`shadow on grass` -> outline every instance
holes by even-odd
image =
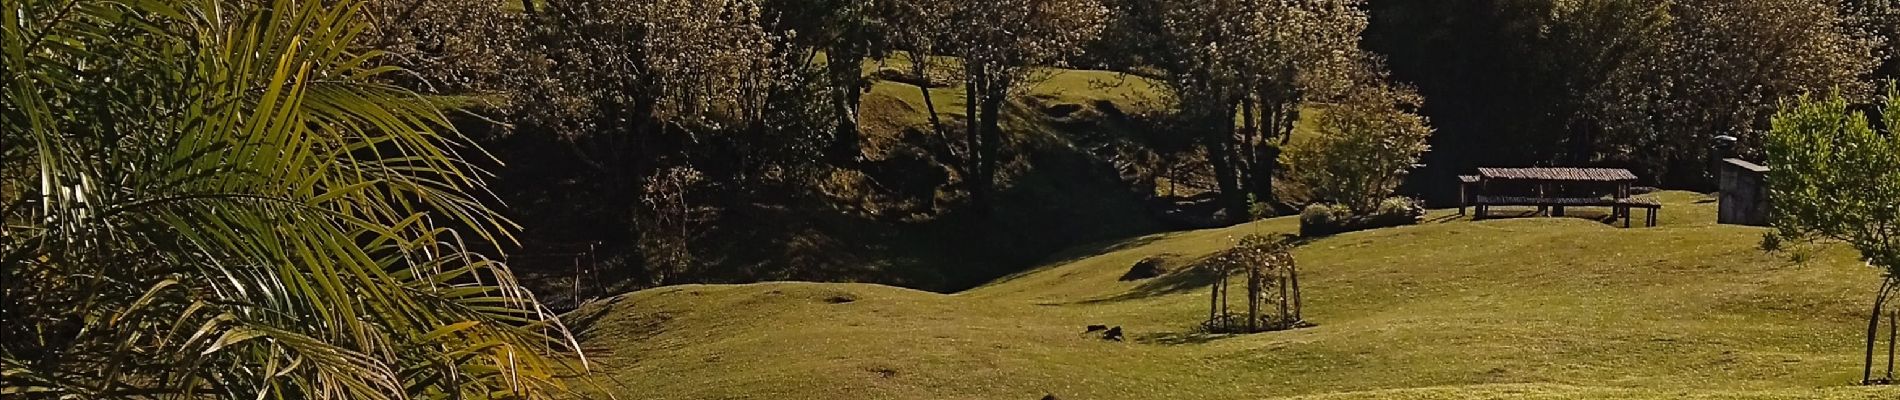
[[[1162,345],[1198,345],[1241,336],[1233,334],[1214,334],[1183,332],[1164,332],[1158,333],[1138,335],[1132,340],[1139,344]]]
[[[1592,221],[1620,227],[1622,226],[1622,218],[1613,216],[1609,211],[1585,210],[1567,210],[1564,216],[1544,216],[1534,210],[1508,210],[1502,211],[1492,210],[1484,218],[1478,218],[1474,215],[1471,219],[1478,221],[1513,219],[1556,218],[1568,218]],[[1639,224],[1643,221],[1638,218],[1635,222]],[[1639,211],[1637,217],[1642,217]]]
[[[1209,259],[1219,253],[1212,253],[1186,259],[1174,270],[1162,276],[1144,281],[1132,289],[1116,295],[1079,301],[1070,304],[1101,304],[1143,299],[1206,290],[1215,282],[1217,276],[1214,272],[1202,267]],[[1325,238],[1302,236],[1284,233],[1270,235],[1275,239],[1295,249]],[[1142,240],[1152,240],[1160,235],[1152,235]]]
[[[1203,259],[1196,259],[1188,264],[1182,270],[1174,271],[1163,276],[1145,281],[1129,291],[1111,296],[1080,301],[1071,304],[1100,304],[1142,299],[1161,296],[1205,290],[1214,282],[1217,275],[1199,266]]]
[[[982,286],[1002,284],[1055,267],[1066,265],[1081,261],[1086,259],[1109,254],[1123,250],[1145,246],[1165,238],[1168,233],[1158,233],[1138,237],[1133,239],[1110,239],[1097,241],[1077,247],[1073,247],[1055,254],[1047,258],[1037,266],[1010,274],[986,283]]]

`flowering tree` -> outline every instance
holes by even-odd
[[[1319,117],[1319,136],[1295,146],[1289,155],[1292,177],[1312,192],[1315,201],[1337,203],[1357,214],[1370,214],[1385,199],[1391,196],[1427,149],[1432,131],[1426,118],[1408,111],[1420,107],[1422,99],[1408,88],[1389,86],[1373,79],[1340,101],[1326,107],[1326,112]]]
[[[1358,0],[1259,1],[1255,0],[1194,0],[1161,4],[1163,54],[1156,57],[1181,114],[1180,119],[1204,145],[1229,215],[1245,215],[1247,194],[1267,202],[1274,198],[1272,183],[1277,171],[1281,147],[1287,144],[1302,108],[1309,100],[1337,98],[1358,82],[1350,78],[1357,68],[1371,59],[1358,48],[1359,38],[1368,22]]]
[[[1010,97],[1032,88],[1049,77],[1053,67],[1060,67],[1100,32],[1108,12],[1097,0],[998,0],[955,2],[946,8],[949,21],[964,21],[947,32],[945,53],[961,58],[967,104],[966,145],[969,150],[964,171],[975,208],[987,209],[1003,145],[1001,110]]]

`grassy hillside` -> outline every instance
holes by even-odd
[[[1472,222],[1439,210],[1422,226],[1348,234],[1316,241],[1297,250],[1313,328],[1243,336],[1200,336],[1188,332],[1206,313],[1205,280],[1189,271],[1131,283],[1117,279],[1139,258],[1168,253],[1192,260],[1249,233],[1292,232],[1297,222],[1283,218],[1223,229],[1162,234],[1073,248],[1041,267],[966,292],[946,295],[876,285],[795,283],[666,287],[615,297],[568,315],[605,374],[604,384],[623,398],[872,398],[1033,399],[1052,393],[1064,399],[1267,398],[1295,396],[1306,399],[1593,398],[1896,398],[1900,390],[1843,387],[1858,377],[1860,332],[1875,273],[1839,247],[1821,250],[1801,264],[1756,250],[1762,229],[1713,225],[1713,201],[1696,194],[1664,193],[1668,205],[1659,228],[1620,229],[1575,219],[1513,219]],[[1109,343],[1080,334],[1089,323],[1125,326],[1131,341]]]
[[[711,270],[776,271],[762,279],[803,279],[886,283],[935,291],[962,290],[1029,267],[1051,253],[1077,244],[1155,232],[1169,227],[1152,216],[1153,203],[1139,176],[1127,170],[1137,142],[1160,134],[1137,117],[1163,106],[1151,82],[1104,71],[1050,70],[1046,80],[1013,99],[1004,111],[1006,140],[993,212],[987,215],[970,212],[960,167],[966,99],[960,87],[935,87],[927,91],[947,129],[940,138],[930,126],[924,91],[914,84],[879,79],[872,81],[860,107],[865,159],[862,164],[834,170],[817,185],[826,197],[792,205],[740,211],[727,227],[744,231],[743,238],[720,241],[719,253],[732,265]],[[909,70],[908,61],[900,57],[864,63],[866,75],[879,76],[878,70]],[[932,73],[936,81],[949,81],[947,66]],[[935,61],[953,66],[954,58]]]
[[[745,282],[785,280],[880,283],[941,292],[963,290],[1030,267],[1057,251],[1081,244],[1207,224],[1216,209],[1204,197],[1178,202],[1160,196],[1189,197],[1214,187],[1210,171],[1190,147],[1192,139],[1156,121],[1171,107],[1158,82],[1108,71],[1050,69],[1006,104],[1003,114],[1005,136],[992,213],[973,212],[963,179],[965,95],[956,82],[956,58],[938,57],[930,80],[938,86],[922,91],[906,73],[911,66],[904,56],[862,62],[869,85],[860,105],[864,159],[859,163],[787,175],[788,188],[723,204],[692,248],[697,264],[683,275],[695,282]],[[549,303],[565,309],[584,297],[643,287],[648,280],[608,278],[591,293],[576,290],[573,275],[575,249],[537,249],[512,263]],[[522,235],[550,243],[584,243],[619,234],[620,226],[576,230],[571,227],[595,225],[592,213],[558,214],[565,219],[521,218],[532,226]],[[510,167],[516,173],[544,167],[558,172],[523,173],[523,196],[546,202],[529,208],[555,210],[571,201],[546,190],[542,176],[583,166],[533,162]],[[559,157],[567,148],[554,141],[503,146],[527,159]],[[925,98],[931,99],[945,127],[941,136],[932,128]],[[613,249],[600,256],[602,269],[614,271]],[[1171,182],[1160,173],[1166,169],[1183,178]],[[1310,137],[1308,125],[1297,136]],[[1175,151],[1163,156],[1157,147]]]

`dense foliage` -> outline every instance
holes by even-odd
[[[1267,203],[1279,201],[1272,184],[1280,169],[1280,157],[1307,102],[1333,100],[1363,84],[1382,85],[1374,56],[1365,53],[1357,46],[1368,19],[1358,0],[1309,0],[1285,2],[1230,0],[1207,0],[1157,3],[1159,45],[1147,49],[1169,88],[1179,115],[1180,130],[1196,138],[1215,177],[1223,205],[1233,215],[1245,215],[1248,196]]]
[[[514,225],[485,205],[483,173],[474,165],[486,154],[458,134],[442,111],[467,99],[425,96],[393,84],[406,71],[384,64],[397,56],[357,40],[373,28],[362,1],[154,2],[10,0],[0,4],[6,102],[0,105],[0,209],[7,224],[0,232],[0,284],[5,322],[0,328],[0,394],[10,398],[301,398],[356,399],[550,397],[563,386],[557,375],[573,368],[565,357],[578,349],[558,320],[515,280],[509,268],[476,252],[478,245],[509,242]]]
[[[1844,241],[1859,249],[1869,264],[1883,269],[1890,276],[1900,276],[1900,138],[1887,130],[1900,125],[1900,92],[1889,91],[1880,114],[1874,116],[1850,109],[1850,103],[1838,94],[1827,96],[1804,96],[1793,101],[1775,117],[1768,144],[1769,163],[1772,167],[1770,180],[1777,226],[1787,238],[1824,238]]]
[[[416,72],[390,80],[423,93],[476,95],[482,107],[457,123],[496,152],[497,193],[527,232],[523,263],[567,270],[579,259],[596,268],[609,291],[669,283],[774,279],[850,279],[916,284],[969,273],[967,284],[1021,267],[1084,236],[1042,231],[1048,246],[1011,239],[1010,219],[1039,214],[1072,183],[1116,179],[1130,209],[1199,226],[1237,221],[1241,215],[1285,215],[1314,200],[1363,209],[1394,193],[1447,195],[1453,176],[1476,166],[1612,166],[1633,168],[1653,186],[1700,188],[1708,183],[1705,148],[1716,134],[1741,136],[1745,154],[1758,155],[1767,116],[1782,97],[1837,86],[1863,97],[1868,79],[1887,72],[1894,14],[1891,2],[1779,0],[1461,0],[1422,2],[1195,0],[1031,0],[996,2],[853,0],[587,1],[376,1],[369,9],[381,23],[363,41],[391,45],[394,62]],[[1091,121],[1047,117],[1042,88],[1064,65],[1113,70],[1144,86],[1160,98],[1154,112],[1098,115]],[[905,247],[899,258],[919,261],[918,247],[941,248],[944,253],[994,255],[995,272],[910,264],[924,270],[889,271],[866,266],[867,237],[949,245]],[[1038,138],[1049,124],[1069,124],[1093,137]],[[1355,143],[1393,150],[1394,157],[1345,158]],[[1403,127],[1344,130],[1339,126],[1382,118]],[[1135,147],[1112,155],[1097,138],[1118,136]],[[1323,133],[1303,149],[1293,137],[1302,126]],[[1096,165],[1090,169],[1051,166],[1051,148],[1063,148],[1064,165]],[[1414,161],[1407,156],[1427,131],[1430,151]],[[1375,103],[1382,112],[1330,114],[1312,110],[1363,109]]]
[[[1423,178],[1444,183],[1476,166],[1603,165],[1630,167],[1652,184],[1698,189],[1712,187],[1706,161],[1711,138],[1721,135],[1741,136],[1743,152],[1757,155],[1777,101],[1788,96],[1842,86],[1859,98],[1871,96],[1863,82],[1883,56],[1872,51],[1880,36],[1859,33],[1859,23],[1840,12],[1843,2],[1802,0],[1553,0],[1549,1],[1453,0],[1438,2],[1374,2],[1366,41],[1370,48],[1388,56],[1396,79],[1414,83],[1429,100],[1422,113],[1431,116],[1439,131]],[[1433,185],[1438,198],[1450,198],[1450,185]]]
[[[1310,191],[1312,200],[1331,203],[1359,213],[1371,213],[1383,199],[1392,196],[1426,150],[1432,131],[1425,118],[1407,111],[1418,107],[1421,100],[1407,88],[1386,86],[1379,82],[1370,82],[1341,101],[1326,107],[1319,118],[1317,136],[1294,147],[1288,158],[1293,167],[1288,174]]]

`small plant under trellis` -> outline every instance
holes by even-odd
[[[1293,329],[1312,325],[1303,320],[1301,313],[1302,306],[1297,266],[1286,242],[1259,235],[1249,235],[1240,239],[1235,246],[1214,255],[1202,267],[1215,276],[1211,287],[1208,319],[1202,323],[1201,330],[1208,333],[1253,333]],[[1230,307],[1228,294],[1233,278],[1237,273],[1246,279],[1246,314],[1235,314]]]

